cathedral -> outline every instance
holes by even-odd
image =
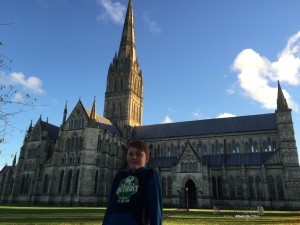
[[[278,81],[277,109],[273,113],[225,118],[180,122],[142,126],[143,92],[143,75],[136,54],[134,20],[132,0],[129,1],[118,52],[113,58],[108,68],[103,116],[96,114],[96,98],[91,102],[90,109],[86,108],[80,99],[72,110],[69,110],[67,102],[62,114],[62,123],[57,125],[51,124],[40,117],[35,123],[30,123],[19,153],[18,163],[15,155],[11,166],[5,166],[0,173],[0,203],[35,205],[94,206],[105,206],[108,199],[109,189],[115,174],[118,170],[126,167],[126,146],[130,140],[145,140],[150,150],[150,159],[147,166],[156,170],[160,176],[164,207],[212,208],[213,206],[230,207],[253,207],[262,206],[268,209],[300,209],[300,169],[291,112]]]

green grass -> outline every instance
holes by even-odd
[[[105,208],[95,207],[46,207],[34,206],[30,207],[20,206],[0,206],[0,224],[41,224],[45,225],[47,224],[51,225],[88,224],[101,224],[105,212]],[[226,211],[222,211],[214,216],[211,210],[191,210],[188,212],[182,212],[175,214],[171,212],[175,209],[165,209],[164,212],[169,215],[163,222],[164,225],[185,225],[218,224],[241,224],[245,225],[250,224],[300,224],[300,211],[265,211],[264,215],[258,218],[238,218],[234,217],[237,213],[230,210]],[[238,215],[249,214],[254,214],[254,212],[240,211]]]

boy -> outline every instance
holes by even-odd
[[[103,225],[149,225],[162,225],[162,204],[160,184],[158,175],[154,170],[146,168],[145,166],[149,159],[149,150],[146,144],[142,141],[134,141],[129,144],[127,150],[127,161],[129,168],[121,171],[117,173],[112,184],[108,206],[103,221]]]

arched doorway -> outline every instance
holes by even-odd
[[[185,206],[188,208],[197,208],[197,201],[196,188],[194,182],[190,179],[186,182],[185,187]]]

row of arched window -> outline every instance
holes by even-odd
[[[84,118],[81,118],[77,119],[72,119],[69,124],[69,128],[70,130],[75,129],[81,129],[85,127],[85,120]]]
[[[77,157],[73,155],[69,157],[68,157],[65,155],[64,155],[61,160],[61,165],[80,165],[81,161],[81,160],[80,156],[77,156]]]
[[[30,189],[30,185],[32,177],[32,175],[30,174],[23,174],[21,182],[20,193],[23,194],[28,194]]]
[[[24,171],[30,171],[34,169],[34,162],[30,161],[26,161],[24,164]]]
[[[140,121],[141,117],[141,109],[139,105],[135,103],[132,103],[132,118],[136,121]]]
[[[142,88],[141,81],[138,79],[133,79],[133,91],[139,95],[139,93],[143,92],[142,91]]]
[[[79,178],[80,172],[79,168],[73,175],[73,171],[71,168],[67,173],[66,175],[64,170],[63,169],[60,173],[58,187],[58,193],[65,193],[69,194],[71,193],[75,194],[78,192]],[[44,180],[44,184],[48,185],[47,184],[47,182],[46,182],[48,178],[46,176],[48,174],[46,174]],[[44,190],[48,190],[46,187]],[[73,178],[73,176],[75,176],[74,179]],[[71,181],[73,180],[73,182]]]
[[[246,141],[244,143],[243,147],[233,139],[230,141],[225,140],[221,142],[219,140],[215,140],[212,144],[208,145],[201,141],[197,144],[192,144],[196,152],[200,155],[222,154],[226,152],[228,154],[246,153],[267,152],[276,151],[277,146],[276,141],[272,141],[270,137],[267,137],[267,139],[261,142],[261,147],[258,142],[250,138]],[[184,149],[184,146],[175,145],[172,143],[167,147],[166,144],[162,144],[154,145],[151,149],[151,157],[160,157],[177,156],[181,154]]]
[[[195,162],[181,162],[180,164],[180,168],[181,172],[197,172],[198,170],[198,163],[194,161]]]
[[[72,136],[72,137],[67,139],[65,143],[65,150],[68,151],[79,151],[83,150],[83,146],[84,138],[82,137],[76,136]]]
[[[217,199],[221,199],[225,198],[236,199],[248,198],[253,199],[267,199],[267,195],[270,200],[284,200],[284,186],[282,178],[277,175],[275,179],[270,174],[267,178],[268,184],[268,189],[266,191],[261,178],[258,174],[256,177],[250,176],[247,177],[247,188],[245,191],[243,188],[242,180],[240,176],[235,176],[237,177],[230,176],[228,180],[229,195],[228,197],[228,193],[224,193],[223,190],[225,190],[223,186],[222,177],[212,177],[213,197]]]

